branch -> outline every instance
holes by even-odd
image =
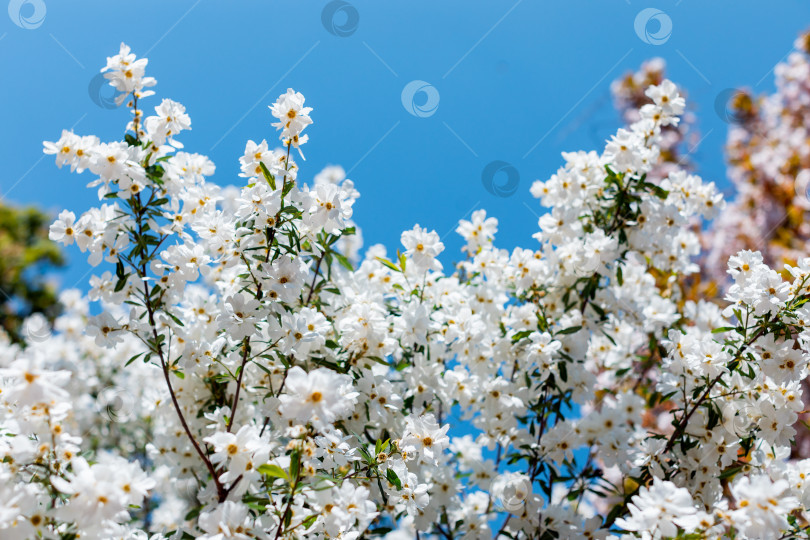
[[[224,501],[227,497],[227,492],[217,477],[215,469],[209,458],[199,445],[191,431],[186,421],[172,385],[169,373],[169,366],[163,352],[155,321],[154,310],[151,304],[149,289],[146,279],[147,275],[146,259],[142,261],[141,268],[135,267],[143,282],[144,304],[148,314],[149,323],[151,328],[154,341],[154,346],[159,357],[165,380],[169,390],[171,399],[182,426],[190,441],[211,475],[217,490],[219,501]],[[143,234],[143,227],[142,218],[143,210],[142,206],[136,216],[139,236]],[[140,194],[137,199],[140,207]]]
[[[304,304],[305,307],[309,304],[313,294],[315,286],[315,283],[319,274],[319,269],[322,261],[325,256],[326,251],[323,251],[317,260],[313,278],[308,295]]]
[[[237,380],[237,385],[231,407],[230,416],[227,426],[227,432],[231,432],[232,425],[234,420],[240,392],[243,375],[248,360],[249,350],[249,337],[245,337],[243,341],[243,350],[242,361]]]

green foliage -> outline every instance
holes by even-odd
[[[59,312],[56,289],[43,281],[43,274],[51,268],[64,266],[64,259],[57,245],[48,239],[48,227],[51,219],[48,215],[33,207],[18,208],[0,203],[0,325],[14,341],[21,341],[24,336],[20,336],[22,321],[28,316],[34,313],[42,313],[51,321]]]

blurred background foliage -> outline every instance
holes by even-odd
[[[48,229],[52,220],[51,216],[32,206],[18,207],[0,202],[0,324],[13,341],[21,342],[22,321],[33,313],[41,313],[51,321],[59,313],[58,294],[56,285],[47,282],[46,277],[48,272],[65,265],[64,257],[57,245],[48,239]]]

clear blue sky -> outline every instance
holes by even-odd
[[[2,113],[0,193],[5,201],[36,204],[55,213],[66,206],[78,212],[96,203],[94,192],[83,187],[92,177],[54,168],[52,157],[42,158],[42,139],[57,139],[63,127],[111,141],[121,136],[128,112],[100,107],[91,98],[87,87],[122,40],[150,60],[148,73],[159,80],[151,107],[167,96],[186,105],[194,128],[181,136],[188,151],[208,154],[217,164],[216,183],[238,183],[238,160],[247,139],[276,138],[266,106],[289,86],[304,93],[314,112],[302,177],[309,178],[327,164],[342,164],[363,194],[354,211],[367,245],[378,242],[397,248],[401,231],[417,223],[447,235],[448,263],[457,258],[460,243],[453,231],[458,220],[481,206],[500,219],[500,246],[532,245],[540,206],[527,192],[534,179],[545,179],[561,164],[560,151],[600,148],[619,123],[609,96],[610,81],[650,57],[665,57],[671,78],[688,89],[704,138],[694,156],[700,174],[726,187],[722,153],[727,127],[715,112],[714,99],[727,88],[744,85],[763,91],[773,90],[772,67],[786,56],[797,33],[810,25],[810,4],[804,0],[711,0],[486,1],[457,0],[390,2],[362,0],[332,5],[331,34],[323,23],[326,1],[210,0],[143,0],[136,2],[36,0],[47,8],[40,25],[32,0],[20,8],[32,29],[22,29],[0,9],[0,105]],[[509,197],[494,196],[482,185],[482,170],[495,159],[510,163],[520,175],[517,191]],[[633,29],[637,13],[652,7],[662,11],[673,26],[664,44],[646,44]],[[414,79],[433,85],[439,106],[418,117],[403,108],[401,91]],[[60,279],[66,287],[78,282],[87,268],[84,257],[72,248],[68,253],[72,265]],[[646,27],[654,35],[661,31],[657,21]],[[424,106],[425,93],[416,95],[417,106]]]

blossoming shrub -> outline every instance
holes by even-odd
[[[725,90],[717,96],[716,106],[721,117],[730,124],[726,148],[727,172],[734,189],[734,196],[709,227],[701,232],[701,242],[705,249],[700,261],[701,275],[689,277],[686,282],[692,287],[691,297],[697,294],[715,296],[732,284],[726,271],[728,258],[741,250],[759,250],[765,263],[779,270],[786,263],[794,265],[810,251],[810,148],[807,144],[806,119],[810,113],[810,33],[804,32],[794,43],[795,50],[773,68],[776,90],[773,94],[758,96],[749,89]],[[617,104],[624,111],[638,93],[638,82],[645,80],[654,80],[663,76],[663,65],[660,60],[644,64],[639,72],[614,83]],[[796,425],[796,440],[790,451],[793,458],[810,458],[810,431],[803,426],[810,418],[810,380],[803,381],[805,403]]]
[[[661,129],[678,124],[685,102],[669,80],[649,88],[637,121],[611,138],[603,153],[568,153],[556,175],[531,187],[548,211],[539,221],[536,248],[507,252],[494,246],[497,221],[480,210],[456,229],[465,239],[465,260],[447,274],[437,258],[444,247],[436,233],[417,226],[401,235],[403,247],[394,254],[372,245],[360,260],[352,209],[359,193],[336,167],[305,183],[296,162],[312,112],[301,95],[289,89],[271,108],[281,147],[249,141],[242,157],[242,188],[221,188],[204,180],[215,171],[207,157],[182,151],[177,136],[191,124],[181,104],[166,99],[147,117],[142,107],[156,81],[145,76],[146,63],[123,46],[103,70],[133,112],[124,141],[108,142],[67,132],[44,150],[76,171],[90,170],[102,204],[79,217],[65,210],[51,228],[51,238],[87,251],[91,265],[103,265],[87,298],[68,291],[51,339],[2,347],[0,532],[4,538],[417,538],[806,538],[807,462],[786,462],[807,371],[810,259],[802,259],[785,280],[755,252],[743,251],[728,260],[732,279],[724,310],[710,302],[684,300],[680,277],[697,272],[698,236],[688,223],[713,216],[724,204],[714,185],[678,169],[651,181],[646,174],[659,164]],[[666,401],[667,414],[650,414]]]

